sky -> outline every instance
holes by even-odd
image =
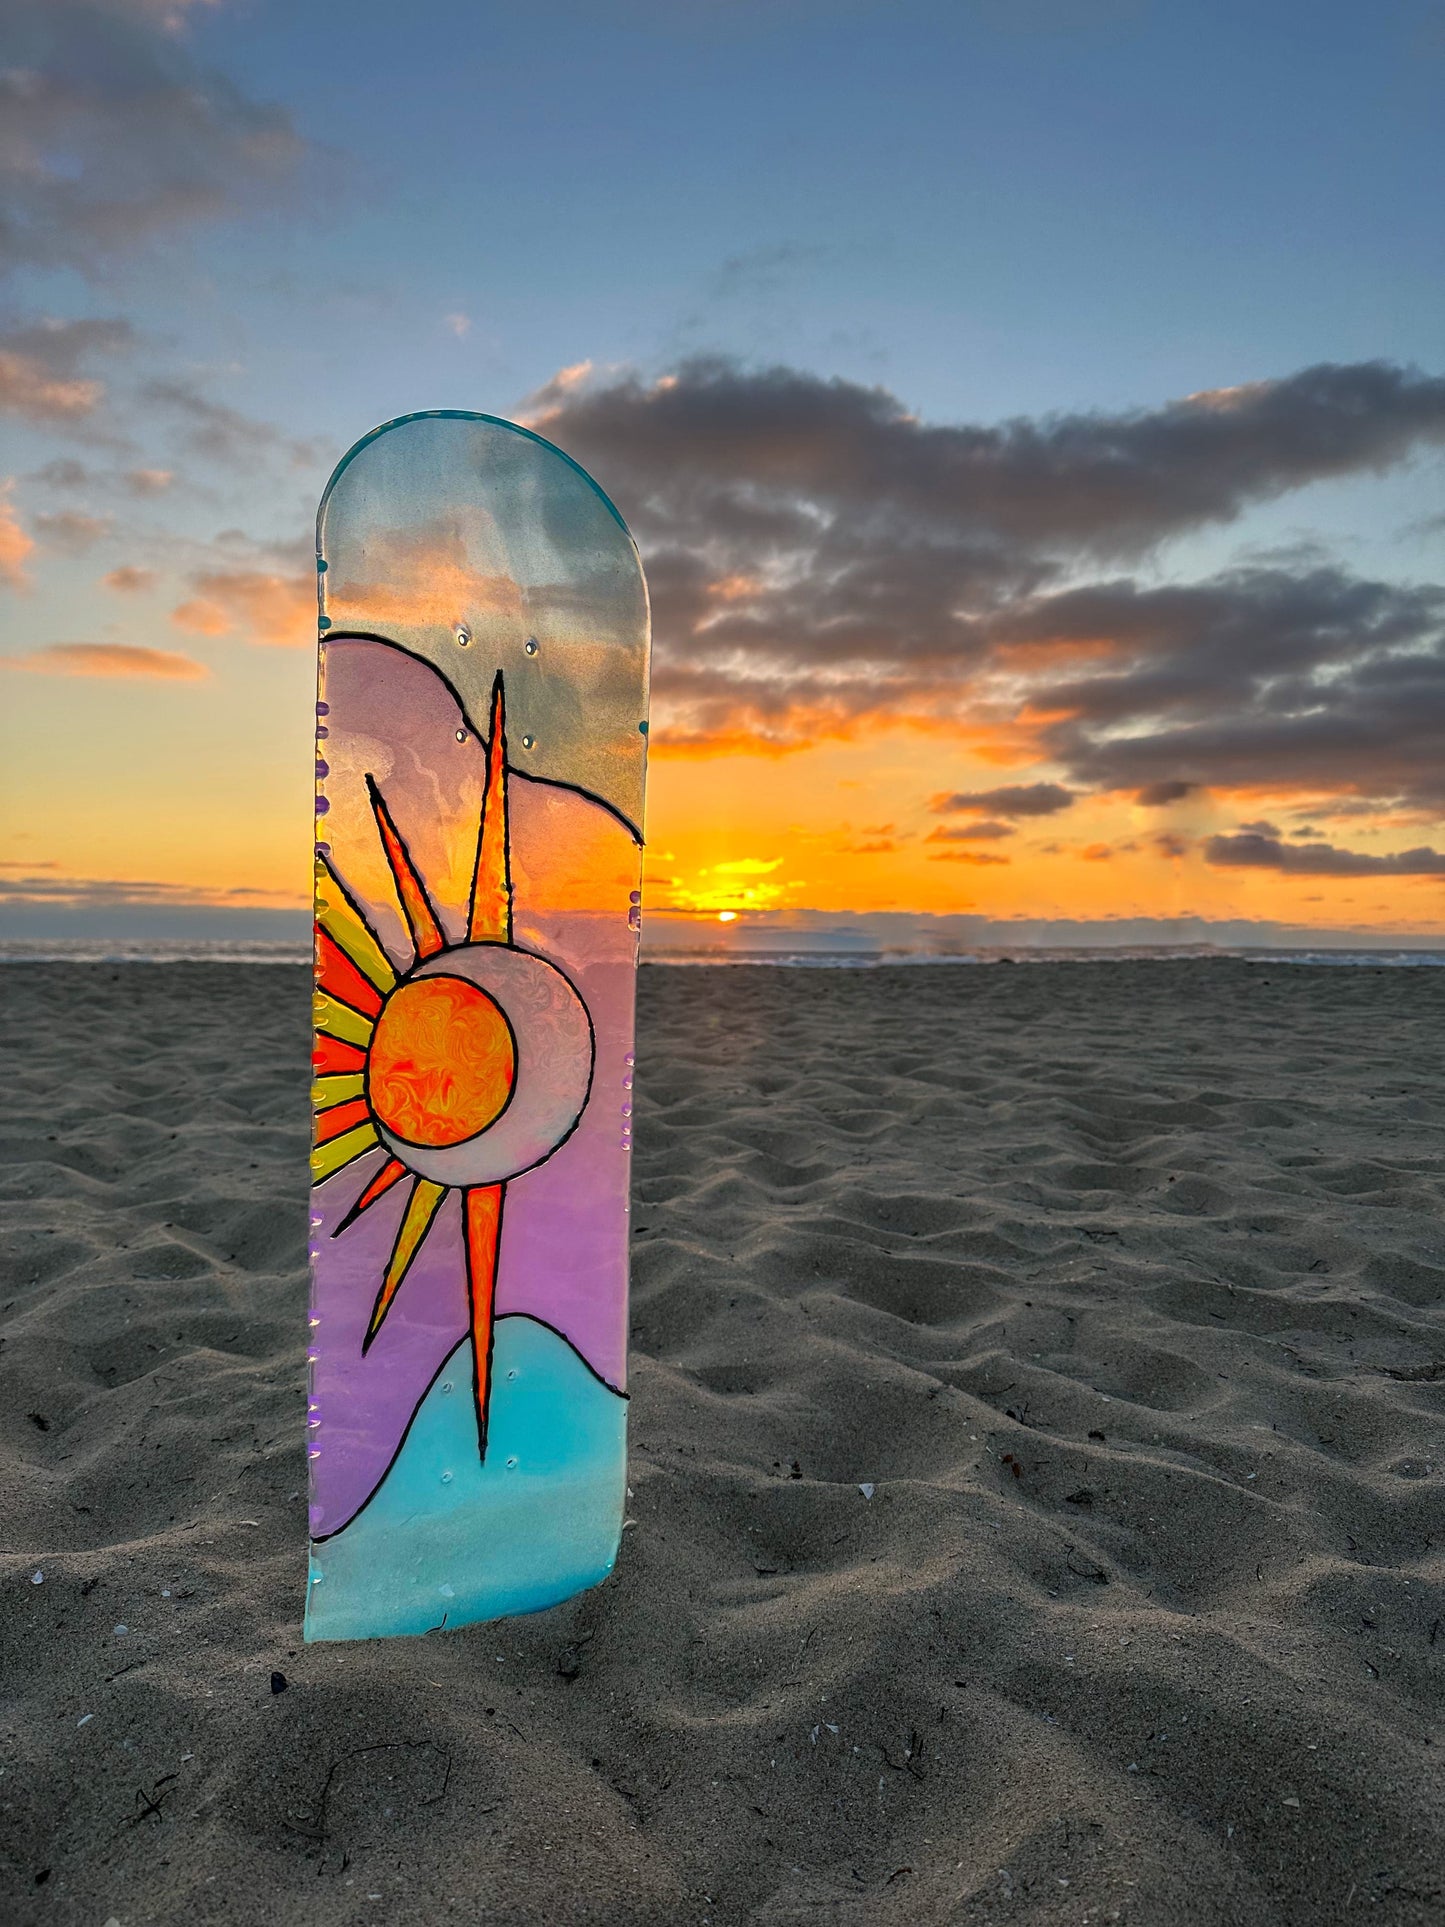
[[[646,906],[669,927],[812,928],[829,919],[965,919],[969,930],[1287,931],[1422,942],[1445,935],[1445,268],[1440,211],[1445,11],[1436,0],[1166,4],[1164,0],[533,0],[526,8],[421,0],[0,0],[0,934],[290,930],[309,895],[315,503],[336,460],[375,423],[423,407],[467,407],[528,422],[587,465],[629,520],[651,582],[655,638]]]

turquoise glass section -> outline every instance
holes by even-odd
[[[343,1531],[312,1546],[306,1621],[309,1642],[423,1632],[547,1608],[606,1578],[616,1559],[626,1480],[626,1400],[594,1376],[570,1345],[542,1322],[514,1314],[496,1321],[487,1457],[479,1459],[470,1338],[453,1350],[422,1401],[395,1462],[371,1501]]]

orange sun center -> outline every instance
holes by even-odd
[[[499,1116],[511,1096],[516,1069],[514,1036],[500,1008],[485,992],[461,978],[440,975],[414,979],[393,990],[376,1021],[368,1058],[367,1085],[372,1112],[380,1124],[402,1141],[426,1148],[456,1145],[476,1135]]]

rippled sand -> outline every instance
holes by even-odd
[[[421,1640],[301,1649],[307,979],[293,968],[5,966],[0,985],[8,1096],[0,1137],[5,1229],[0,1427],[0,1915],[6,1922],[363,1921],[894,1923],[1437,1923],[1444,1918],[1445,1228],[1440,1215],[1444,973],[1214,963],[815,971],[646,968],[641,982],[629,1530],[610,1583],[552,1614]]]

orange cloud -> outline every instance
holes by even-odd
[[[8,496],[14,482],[0,483],[0,584],[20,591],[30,587],[30,579],[23,566],[35,546],[31,537],[22,529]]]
[[[178,605],[172,612],[171,621],[178,627],[190,633],[208,636],[221,636],[229,631],[231,623],[225,611],[212,602],[192,599]]]
[[[279,646],[314,648],[316,638],[315,591],[311,577],[254,570],[223,570],[198,573],[191,580],[199,595],[177,606],[171,618],[176,627],[201,635],[218,636],[240,629],[250,642]]]
[[[103,585],[119,593],[137,593],[146,591],[153,587],[157,579],[155,572],[142,567],[131,565],[122,565],[106,574],[102,579]]]
[[[9,667],[48,674],[134,679],[201,680],[209,674],[205,667],[188,656],[152,648],[115,644],[70,643],[49,645],[23,657],[10,659]]]

